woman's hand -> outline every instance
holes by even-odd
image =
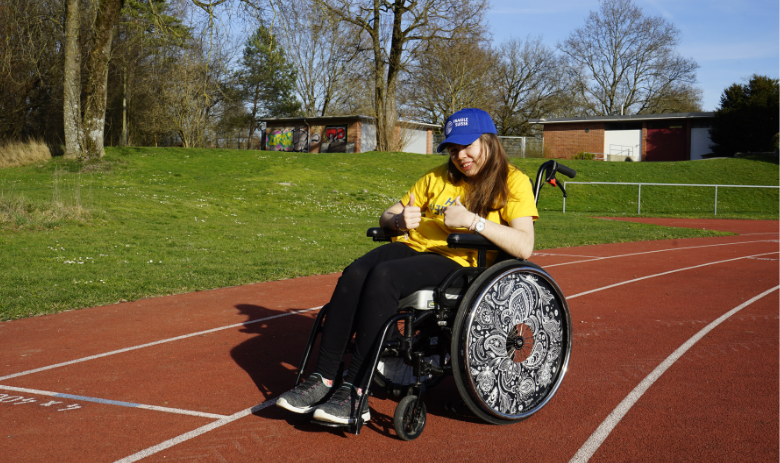
[[[465,206],[463,206],[460,200],[460,196],[457,196],[454,204],[445,208],[444,213],[444,222],[447,227],[452,228],[470,228],[475,218],[475,213],[468,211]]]
[[[379,225],[381,227],[404,231],[419,227],[421,222],[422,215],[421,208],[414,205],[415,201],[414,194],[411,194],[409,202],[405,205],[400,201],[389,208],[380,216]]]
[[[532,217],[521,217],[513,220],[507,225],[503,225],[487,220],[484,229],[480,234],[495,244],[500,248],[512,256],[526,259],[530,257],[533,251],[534,243],[534,226]],[[475,213],[469,211],[460,203],[460,197],[457,197],[454,204],[444,209],[444,221],[446,226],[452,228],[465,228],[470,229],[476,217]]]
[[[398,222],[397,222],[399,230],[408,230],[418,228],[420,224],[422,215],[420,208],[414,205],[415,201],[414,195],[412,192],[408,205],[403,206],[403,209],[398,218]]]

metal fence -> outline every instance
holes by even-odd
[[[780,189],[780,186],[739,185],[696,184],[678,184],[656,183],[637,183],[615,182],[564,182],[563,185],[565,190],[566,185],[576,184],[585,185],[631,185],[638,186],[637,214],[641,214],[641,192],[642,186],[660,186],[683,187],[714,187],[714,215],[717,215],[718,192],[718,188],[757,188]],[[563,213],[566,213],[566,199],[564,196],[563,201]]]
[[[544,158],[544,140],[540,137],[526,137],[504,136],[499,136],[501,143],[509,157],[532,158]],[[431,152],[435,153],[438,146],[445,138],[443,134],[433,134],[433,143]]]

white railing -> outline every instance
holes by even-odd
[[[564,182],[563,185],[565,190],[567,184],[594,185],[631,185],[638,186],[637,214],[641,214],[641,192],[642,186],[662,186],[685,187],[714,187],[714,215],[717,215],[718,188],[759,188],[780,189],[780,186],[748,185],[729,185],[707,184],[678,184],[656,183],[637,183],[615,182]],[[563,201],[563,214],[566,210],[566,199],[564,196]]]
[[[629,157],[633,157],[633,150],[631,146],[627,145],[622,145],[610,144],[609,155],[621,155]]]

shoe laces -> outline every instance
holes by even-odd
[[[312,391],[316,387],[318,383],[324,385],[324,384],[320,375],[315,373],[309,376],[305,381],[295,388],[296,392],[304,395]]]
[[[350,384],[345,382],[334,394],[329,401],[330,402],[338,404],[345,404],[351,400],[352,396],[352,389],[355,387]]]

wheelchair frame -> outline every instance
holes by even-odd
[[[467,233],[450,234],[447,240],[449,247],[477,250],[478,266],[454,270],[439,286],[433,288],[433,305],[423,310],[399,306],[403,311],[389,319],[384,325],[370,365],[367,384],[356,410],[362,410],[376,376],[378,364],[384,355],[399,357],[411,368],[416,381],[412,384],[384,384],[399,395],[401,387],[406,389],[406,396],[399,402],[394,415],[394,426],[401,440],[413,440],[422,433],[427,415],[423,398],[428,387],[446,375],[453,374],[461,397],[472,412],[485,421],[495,424],[510,424],[527,418],[548,403],[559,387],[567,370],[571,347],[571,321],[565,297],[550,275],[537,265],[522,259],[500,260],[490,268],[486,267],[487,251],[501,251],[483,236]],[[536,342],[546,343],[546,348],[558,352],[555,364],[544,373],[544,380],[534,385],[537,389],[544,383],[544,395],[527,411],[520,399],[509,402],[504,395],[494,398],[496,388],[488,393],[483,384],[495,384],[494,371],[481,371],[475,379],[473,372],[485,366],[470,366],[466,344],[480,324],[471,325],[478,309],[493,301],[498,283],[514,288],[515,282],[539,286],[539,280],[543,286],[536,297],[542,294],[548,305],[547,309],[557,320],[544,319],[552,327],[546,332],[538,321],[533,328],[520,322],[506,337],[503,348],[497,345],[498,352],[516,355],[512,362],[504,362],[498,367],[502,372],[511,370],[519,355],[537,355],[540,349],[532,350],[527,344],[536,347]],[[415,332],[432,324],[438,329],[437,345],[440,360],[450,354],[450,363],[441,360],[438,365],[425,360],[424,348],[415,348]],[[542,183],[558,186],[566,198],[566,191],[554,176],[558,172],[573,178],[575,171],[554,161],[547,161],[538,169],[533,199],[537,202]],[[327,310],[327,304],[320,311],[315,321],[296,377],[295,386],[299,384],[308,362],[315,342],[322,329]],[[347,425],[312,420],[318,424],[333,427],[347,427],[350,432],[358,435],[364,423],[360,413],[354,413]],[[512,379],[508,387],[513,391],[520,391],[514,399],[536,395],[528,390],[528,377],[522,383],[516,373],[510,372]],[[390,229],[370,228],[367,235],[375,241],[389,241],[400,233]],[[460,297],[448,298],[447,293],[462,279],[463,283]],[[464,305],[475,301],[483,305],[478,307]],[[399,322],[403,323],[403,333],[396,332]],[[536,363],[544,362],[546,358],[533,358]],[[529,297],[527,289],[520,297]],[[519,333],[527,329],[531,336]],[[439,342],[448,337],[449,343]]]

